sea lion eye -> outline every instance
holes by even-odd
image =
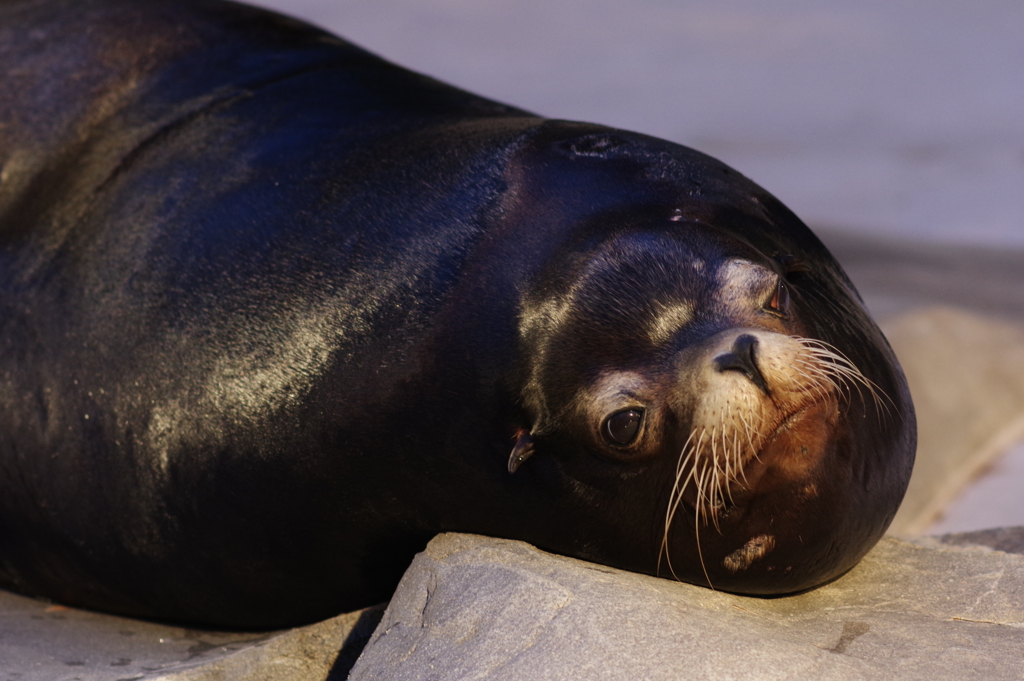
[[[790,304],[790,295],[782,277],[779,277],[776,288],[770,301],[768,307],[772,310],[781,314],[787,314]]]
[[[608,440],[617,445],[628,445],[632,443],[636,436],[643,418],[643,411],[638,409],[627,409],[615,413],[608,417],[605,422],[604,433]]]

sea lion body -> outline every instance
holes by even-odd
[[[914,456],[914,414],[897,361],[837,264],[803,224],[765,191],[706,155],[661,140],[595,125],[546,120],[401,69],[316,29],[267,12],[226,2],[8,1],[0,3],[0,484],[0,576],[10,587],[77,605],[146,617],[233,627],[274,627],[315,620],[386,599],[414,552],[440,530],[518,538],[559,553],[741,592],[782,593],[812,587],[847,571],[883,533],[902,498]],[[732,438],[731,475],[694,462],[718,455],[694,440],[695,424],[728,419],[702,395],[756,405],[763,442],[746,454]],[[829,344],[861,372],[864,381],[790,380],[781,358],[797,363],[812,350],[794,337]],[[687,466],[698,473],[689,484],[676,472]]]

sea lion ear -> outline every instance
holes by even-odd
[[[528,431],[524,430],[520,430],[517,435],[517,439],[508,461],[508,470],[510,474],[514,474],[523,463],[534,454],[535,450],[534,442]]]

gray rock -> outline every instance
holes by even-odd
[[[939,537],[922,539],[918,542],[926,545],[929,539],[942,544],[969,547],[985,547],[998,551],[1017,554],[1024,554],[1024,527],[1005,527],[968,532],[947,534]]]
[[[1024,271],[1024,251],[1017,247],[997,248],[922,242],[911,242],[890,237],[874,237],[811,225],[814,230],[848,273],[874,317],[884,321],[897,315],[932,306],[951,306],[1011,322],[1024,323],[1024,296],[1019,295]]]
[[[192,630],[74,609],[47,603],[0,591],[0,681],[124,681],[142,679],[149,681],[266,681],[310,681],[343,680],[383,613],[383,606],[357,611],[313,625],[280,632],[244,633]]]
[[[922,535],[971,481],[1024,436],[1024,326],[947,307],[930,307],[908,313],[881,324],[906,373],[918,418],[918,455],[908,491],[889,532],[909,536]]]
[[[1024,557],[1002,552],[935,545],[930,548],[886,537],[859,566],[834,583],[805,594],[777,599],[748,598],[552,556],[520,542],[448,534],[438,536],[412,564],[350,678],[356,681],[434,679],[793,679],[1024,679]]]

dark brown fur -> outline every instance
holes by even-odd
[[[455,530],[522,539],[549,550],[642,572],[668,574],[666,556],[679,578],[746,593],[781,593],[813,587],[848,570],[883,533],[902,497],[914,457],[914,414],[896,359],[837,264],[801,222],[766,192],[719,162],[673,143],[595,125],[545,120],[400,69],[321,31],[263,11],[218,1],[4,0],[0,9],[0,573],[11,587],[74,604],[146,617],[247,628],[303,623],[386,599],[412,556],[435,532]],[[681,376],[703,371],[747,334],[795,335],[827,343],[850,360],[888,401],[888,414],[856,389],[837,387],[827,414],[794,430],[781,429],[760,461],[757,485],[727,480],[713,520],[676,476],[700,396]],[[611,406],[645,398],[637,442],[610,445],[595,394]],[[742,393],[755,373],[739,363],[705,380],[728,380]],[[793,298],[784,315],[768,303],[780,280]],[[510,475],[508,459],[517,438],[531,454]],[[666,513],[676,493],[684,494],[666,535]],[[737,262],[752,263],[743,277],[723,278]],[[618,377],[627,373],[638,386],[630,398]]]

